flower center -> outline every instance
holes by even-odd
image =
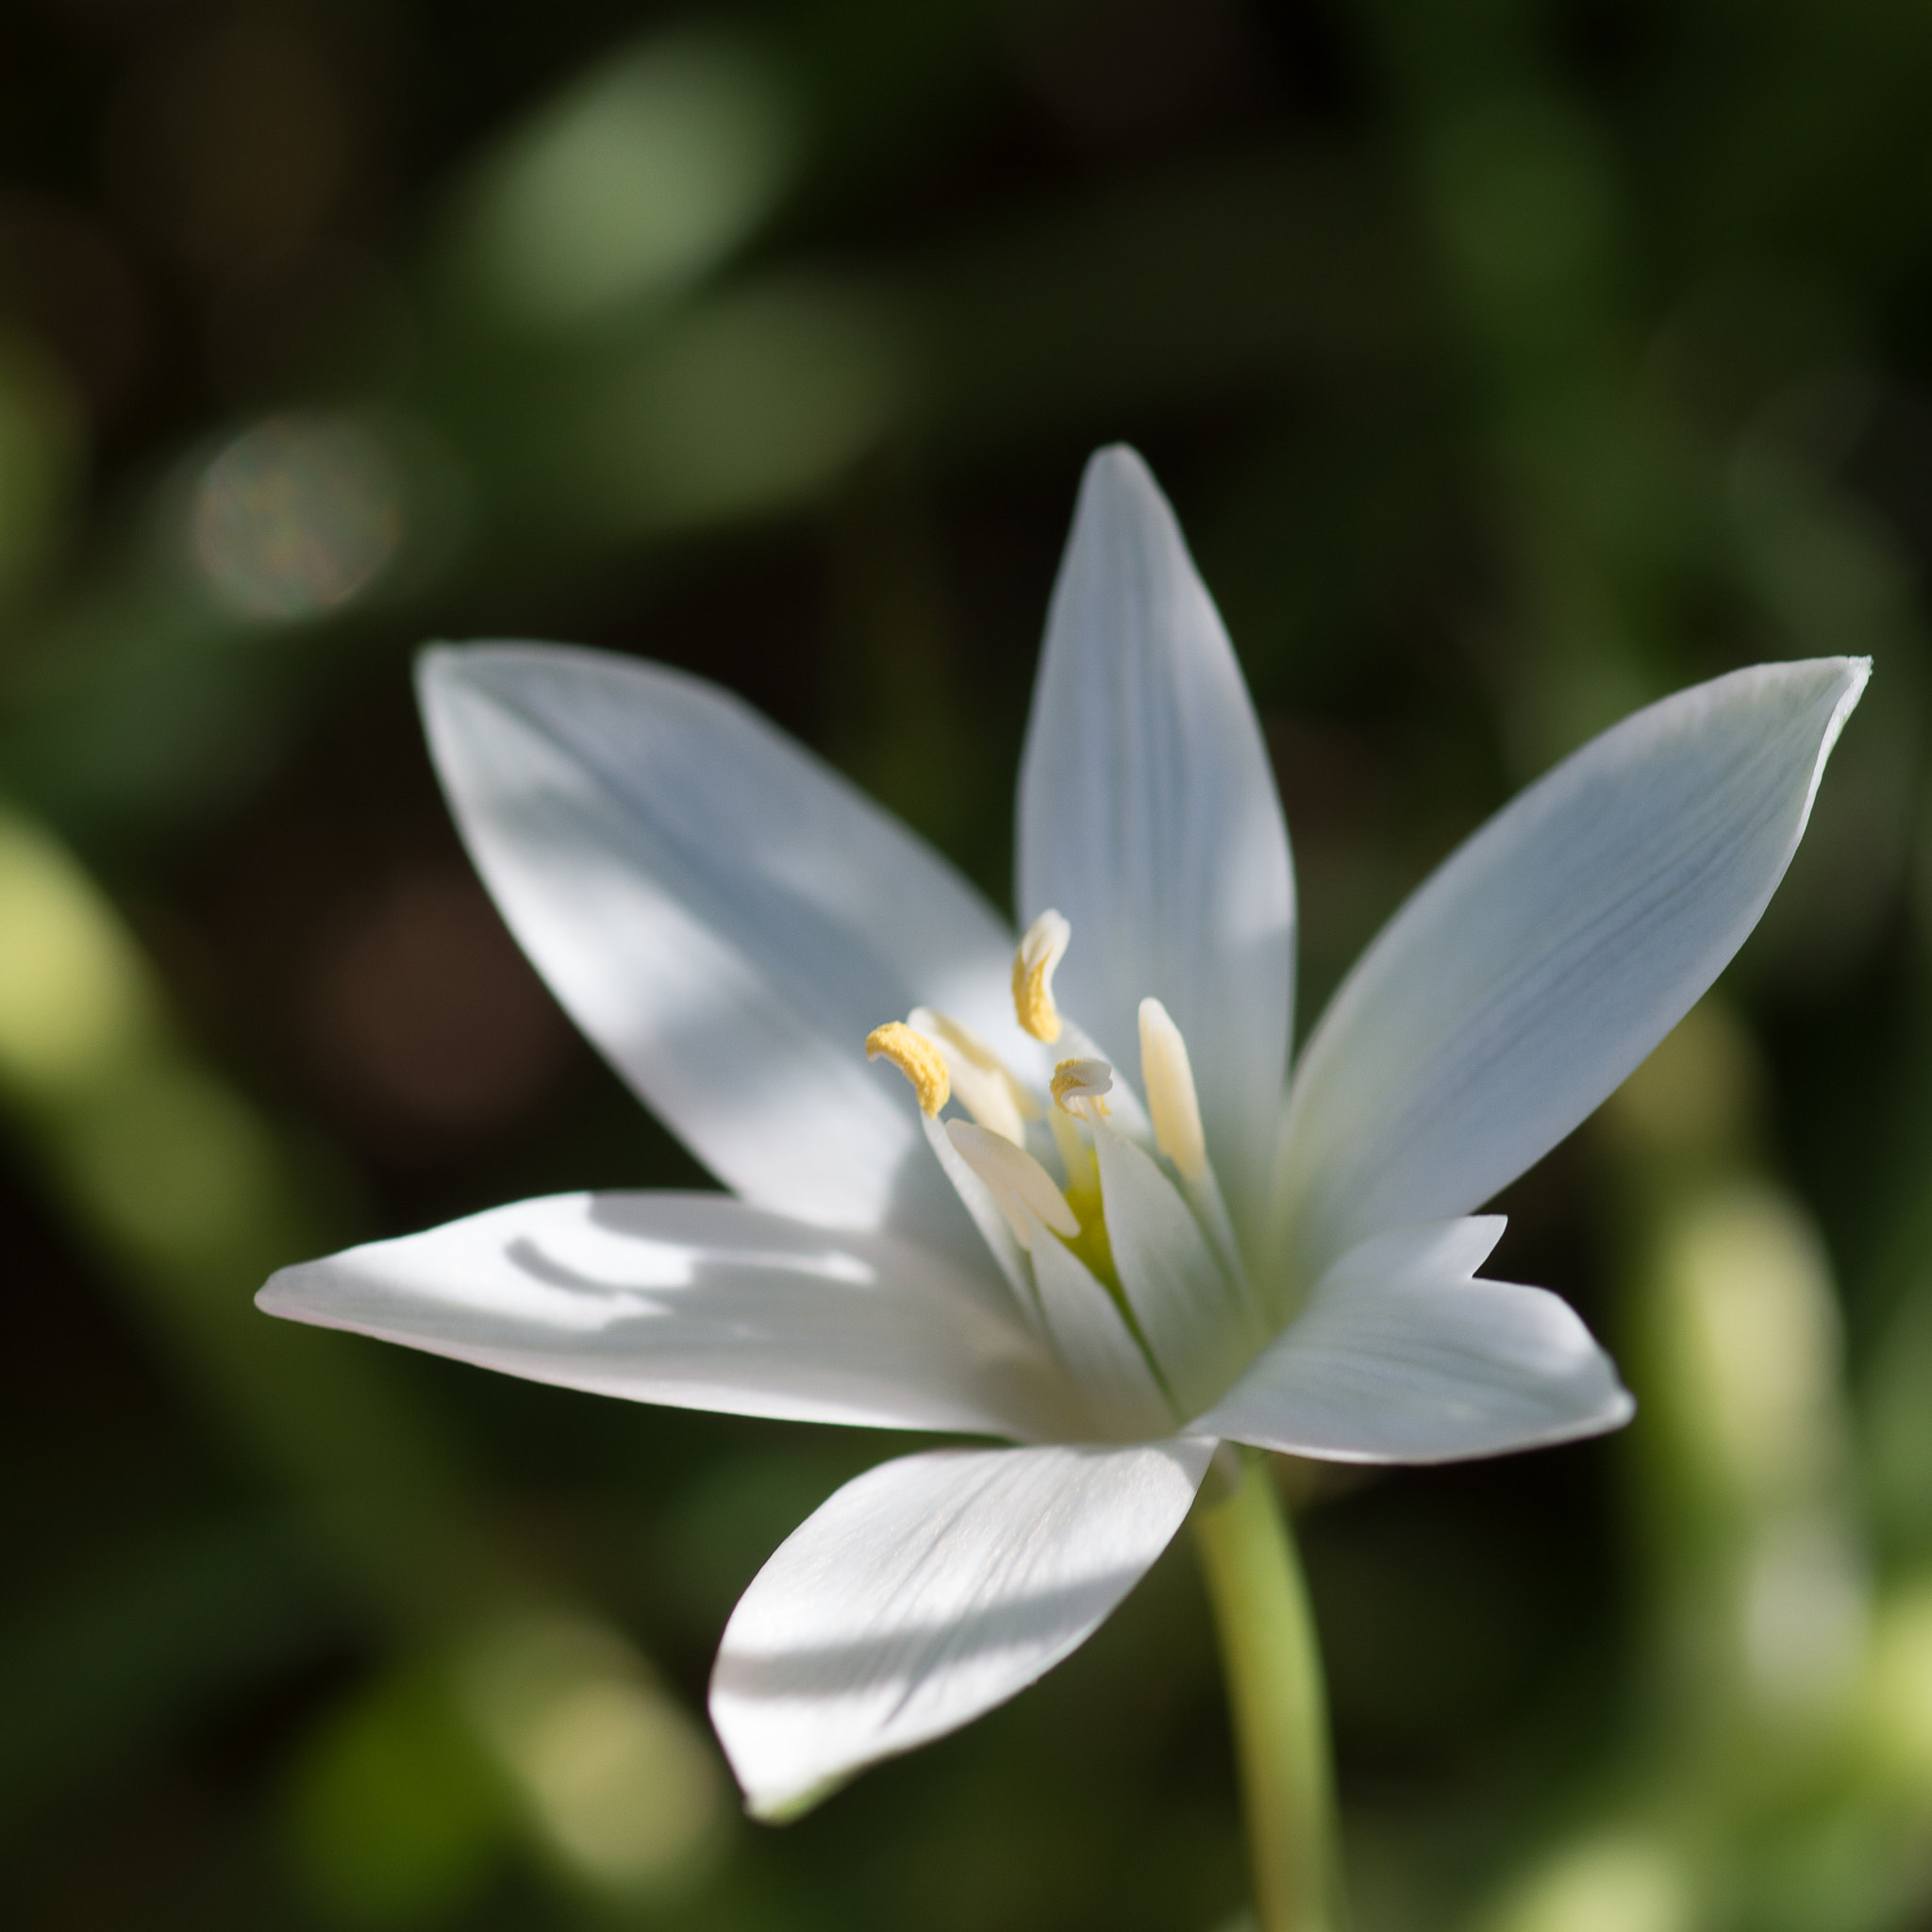
[[[866,1039],[867,1058],[889,1059],[911,1082],[923,1112],[933,1120],[953,1100],[971,1117],[943,1124],[955,1149],[986,1187],[1024,1248],[1036,1223],[1060,1236],[1118,1293],[1091,1134],[1113,1114],[1106,1096],[1115,1091],[1114,1068],[1098,1057],[1075,1055],[1058,1061],[1049,1083],[1050,1106],[1045,1107],[981,1036],[963,1022],[927,1007],[875,1028]],[[1149,997],[1139,1009],[1142,1072],[1153,1139],[1186,1184],[1198,1183],[1208,1168],[1186,1041],[1160,1002]],[[1053,976],[1071,941],[1071,927],[1061,913],[1042,911],[1018,944],[1011,971],[1015,1016],[1024,1029],[1043,1041],[1058,1041],[1065,1027],[1053,995]],[[1047,1144],[1037,1129],[1043,1116],[1061,1170],[1058,1182],[1040,1158]]]
[[[1045,1241],[1060,1243],[1111,1305],[1171,1407],[1174,1402],[1161,1359],[1140,1320],[1116,1261],[1102,1179],[1103,1156],[1113,1185],[1139,1189],[1158,1183],[1103,1137],[1115,1135],[1164,1156],[1205,1243],[1187,1267],[1202,1269],[1204,1294],[1224,1293],[1220,1269],[1241,1270],[1209,1163],[1189,1055],[1180,1030],[1158,998],[1143,999],[1138,1014],[1144,1105],[1108,1061],[1092,1054],[1085,1033],[1063,1018],[1054,999],[1052,978],[1073,937],[1067,920],[1051,909],[1035,921],[1015,950],[1011,981],[1016,1020],[1036,1040],[1066,1042],[1042,1095],[1028,1087],[978,1033],[950,1015],[924,1007],[874,1029],[865,1041],[868,1058],[889,1058],[912,1084],[937,1151],[963,1187],[958,1160],[985,1191],[974,1211],[990,1203],[1029,1257]],[[1023,1296],[1064,1347],[1057,1323],[1070,1318],[1064,1298],[1048,1304],[1037,1257]],[[1070,1293],[1065,1268],[1055,1266],[1053,1295]],[[969,1118],[939,1118],[955,1102]]]

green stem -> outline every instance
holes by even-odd
[[[1317,1639],[1292,1538],[1273,1482],[1260,1457],[1224,1448],[1214,1474],[1228,1479],[1223,1494],[1196,1509],[1193,1524],[1221,1646],[1233,1724],[1259,1932],[1336,1932],[1341,1918],[1325,1704]]]

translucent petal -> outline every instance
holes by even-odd
[[[1211,1442],[1173,1441],[1137,1445],[933,1452],[886,1463],[843,1487],[778,1549],[746,1591],[728,1624],[713,1674],[709,1707],[717,1730],[755,1815],[795,1816],[865,1766],[951,1732],[1028,1686],[1085,1641],[1154,1562],[1186,1516],[1212,1452]]]
[[[969,1256],[978,1241],[924,1146],[913,1095],[891,1069],[866,1065],[861,1047],[871,1029],[927,1001],[959,1016],[998,1048],[1024,1042],[1011,1018],[1007,985],[1011,935],[953,869],[840,777],[729,694],[676,672],[605,654],[531,645],[490,645],[425,653],[418,683],[436,762],[473,858],[516,936],[575,1020],[644,1099],[724,1182],[760,1206],[830,1225],[888,1225]]]
[[[1023,922],[1057,906],[1071,923],[1072,940],[1057,981],[1058,1003],[1089,1029],[1115,1066],[1135,1066],[1140,1000],[1157,996],[1187,1037],[1208,1143],[1239,1225],[1258,1205],[1286,1064],[1291,1004],[1293,891],[1287,834],[1263,739],[1228,639],[1169,507],[1138,455],[1115,446],[1090,461],[1054,595],[1023,760],[1017,874]]]
[[[1065,1434],[1071,1420],[1062,1374],[999,1287],[935,1254],[878,1231],[830,1230],[787,1219],[721,1195],[611,1193],[556,1196],[502,1207],[421,1234],[369,1244],[276,1273],[257,1299],[266,1312],[380,1338],[538,1381],[668,1406],[796,1420],[1045,1438]]]
[[[1104,1438],[1144,1441],[1172,1431],[1175,1420],[1144,1355],[1109,1291],[1067,1247],[1035,1220],[1030,1229],[1032,1264],[1044,1324],[1056,1349],[1089,1412],[1094,1431]]]
[[[1103,1124],[1094,1130],[1108,1233],[1113,1259],[1129,1305],[1158,1364],[1183,1412],[1197,1410],[1226,1386],[1260,1341],[1241,1294],[1177,1190],[1143,1150]]]
[[[1866,661],[1840,658],[1759,666],[1688,690],[1631,716],[1566,759],[1479,829],[1409,899],[1343,983],[1300,1061],[1291,1097],[1272,1221],[1286,1286],[1307,1286],[1337,1257],[1374,1231],[1467,1212],[1483,1203],[1571,1131],[1635,1068],[1711,983],[1753,928],[1797,847],[1826,758],[1869,674]]]
[[[1448,1221],[1382,1234],[1357,1247],[1331,1267],[1301,1313],[1193,1427],[1258,1446],[1341,1461],[1425,1463],[1462,1459],[1573,1440],[1621,1426],[1635,1409],[1611,1363],[1567,1304],[1542,1290],[1472,1278],[1503,1232],[1500,1216]]]

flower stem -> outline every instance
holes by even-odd
[[[1197,1507],[1193,1523],[1222,1651],[1238,1757],[1259,1932],[1338,1932],[1341,1917],[1326,1714],[1317,1639],[1291,1533],[1262,1458],[1226,1445],[1218,1455],[1216,1474],[1226,1477],[1222,1494]]]

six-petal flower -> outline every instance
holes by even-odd
[[[583,651],[506,644],[428,652],[420,683],[433,753],[471,853],[515,934],[584,1032],[736,1196],[634,1193],[535,1200],[279,1273],[260,1306],[572,1388],[726,1412],[995,1437],[1012,1447],[939,1450],[891,1460],[841,1489],[778,1549],[730,1618],[712,1681],[712,1716],[755,1812],[792,1813],[865,1764],[943,1734],[1008,1697],[1080,1644],[1144,1573],[1186,1517],[1218,1440],[1361,1461],[1437,1461],[1569,1440],[1619,1425],[1632,1409],[1609,1362],[1561,1300],[1476,1276],[1503,1224],[1474,1211],[1585,1118],[1690,1007],[1754,926],[1801,838],[1825,758],[1868,672],[1848,658],[1757,666],[1655,704],[1582,748],[1481,828],[1407,903],[1340,990],[1289,1082],[1294,898],[1288,840],[1262,737],[1224,631],[1163,497],[1131,451],[1108,449],[1091,463],[1053,602],[1019,792],[1021,943],[965,881],[889,816],[730,696],[676,672]]]

